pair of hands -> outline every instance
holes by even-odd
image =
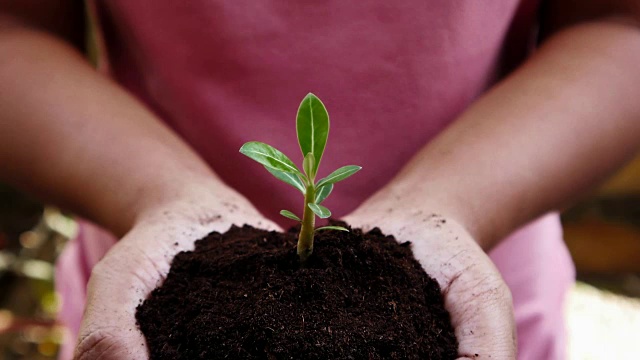
[[[279,230],[278,226],[264,217],[245,199],[233,192],[223,197],[204,195],[167,204],[142,216],[131,229],[108,253],[94,269],[88,286],[87,303],[75,355],[75,359],[148,359],[146,342],[135,321],[136,308],[161,282],[169,271],[171,261],[177,252],[192,249],[194,241],[213,231],[224,232],[233,224],[246,224],[269,230]],[[403,212],[396,208],[390,213],[391,197],[377,196],[343,219],[352,226],[367,230],[377,225],[384,233],[392,234],[400,241],[411,241],[414,255],[426,271],[439,282],[444,294],[445,306],[449,310],[459,343],[458,359],[474,359],[478,356],[491,355],[491,359],[515,359],[515,328],[510,293],[491,261],[462,226],[450,219],[410,210]]]

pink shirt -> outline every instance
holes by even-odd
[[[504,73],[518,64],[530,49],[538,1],[499,0],[490,2],[459,0],[443,1],[366,1],[202,0],[184,1],[118,0],[98,2],[97,7],[104,34],[111,75],[152,109],[211,165],[221,178],[250,199],[262,213],[284,225],[290,225],[276,214],[280,209],[297,209],[301,200],[297,194],[237,152],[245,141],[258,140],[268,143],[288,154],[297,164],[302,160],[295,138],[295,112],[302,97],[311,90],[327,104],[332,120],[329,141],[319,174],[353,163],[364,167],[358,178],[340,183],[325,204],[338,216],[345,215],[392,178],[411,156],[451,122]],[[556,215],[549,215],[507,240],[491,254],[513,291],[519,325],[520,359],[562,358],[561,301],[573,275]],[[76,332],[84,299],[83,290],[91,268],[115,240],[86,223],[80,235],[69,247],[59,262],[58,281],[65,297],[63,316]],[[550,260],[561,275],[544,276]],[[556,324],[547,324],[541,314],[551,315]],[[535,282],[557,284],[538,289]]]

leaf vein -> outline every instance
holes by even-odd
[[[293,170],[292,171],[296,172],[298,170],[286,163],[268,154],[253,150],[254,151],[250,150],[251,151],[246,151],[248,152],[257,154],[262,155],[268,158],[272,159],[277,162],[284,165],[289,168]]]

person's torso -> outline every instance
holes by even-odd
[[[200,154],[225,181],[245,195],[266,215],[275,219],[280,209],[300,209],[303,200],[299,193],[272,177],[261,167],[239,154],[238,150],[245,141],[257,140],[276,146],[300,165],[302,156],[296,142],[295,117],[299,102],[310,91],[319,96],[327,106],[331,119],[331,131],[319,175],[324,175],[342,165],[356,164],[364,167],[356,177],[338,184],[326,203],[336,216],[344,215],[391,179],[412,155],[445,127],[507,69],[524,57],[529,47],[538,4],[537,0],[453,1],[418,0],[391,2],[384,0],[358,1],[326,0],[304,1],[271,0],[257,1],[235,0],[202,0],[182,1],[121,0],[99,2],[98,6],[112,76],[144,101]]]

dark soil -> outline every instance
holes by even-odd
[[[225,234],[213,233],[196,242],[195,252],[180,252],[174,259],[169,275],[162,286],[154,290],[146,301],[138,307],[136,315],[140,328],[146,337],[152,359],[452,359],[456,358],[457,342],[437,282],[428,277],[412,255],[409,243],[398,244],[393,237],[383,235],[377,228],[366,234],[356,228],[349,233],[336,231],[321,231],[316,237],[314,253],[304,267],[300,266],[295,250],[296,230],[285,233],[268,232],[245,226],[232,228]]]

